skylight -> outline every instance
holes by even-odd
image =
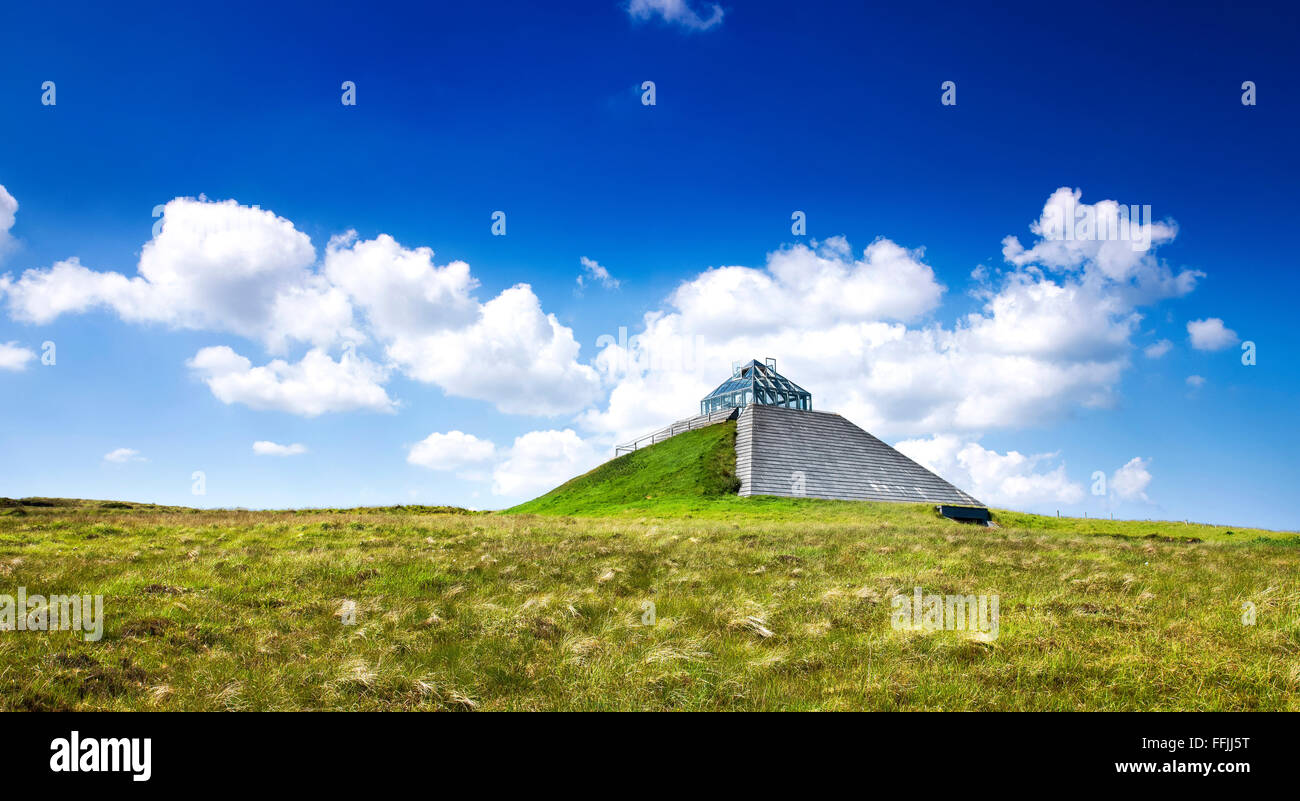
[[[747,363],[736,362],[733,366],[732,377],[723,383],[701,401],[700,413],[706,414],[723,409],[743,407],[752,404],[776,406],[802,410],[811,410],[811,394],[778,373],[775,368],[775,360],[768,358],[764,364],[752,359]]]

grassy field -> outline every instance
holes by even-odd
[[[603,472],[509,513],[469,513],[444,507],[280,512],[208,511],[86,501],[13,500],[0,510],[0,594],[92,593],[104,595],[104,637],[87,643],[79,632],[0,631],[0,709],[436,709],[449,710],[624,709],[1300,709],[1300,535],[1181,524],[1067,520],[996,511],[999,529],[945,521],[925,506],[738,498],[728,493],[727,427],[717,425],[607,464]],[[925,593],[995,595],[1001,600],[998,638],[959,631],[894,630],[890,598],[919,586]],[[1258,610],[1255,626],[1241,622],[1246,601]],[[339,613],[355,602],[356,624],[345,625]],[[691,460],[692,470],[658,470],[681,459]],[[653,626],[642,623],[647,601],[656,607]]]

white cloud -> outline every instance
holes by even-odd
[[[1122,467],[1113,473],[1110,482],[1110,490],[1121,499],[1149,501],[1145,491],[1153,477],[1147,469],[1151,460],[1134,457]]]
[[[587,430],[624,440],[696,410],[698,400],[725,378],[732,360],[776,356],[779,370],[813,393],[815,407],[837,411],[878,435],[911,436],[1038,424],[1052,421],[1072,408],[1109,406],[1130,360],[1143,304],[1190,291],[1200,273],[1172,273],[1151,251],[1114,253],[1101,242],[1066,248],[1008,245],[1010,269],[995,277],[982,270],[976,294],[984,306],[948,326],[920,321],[938,305],[944,291],[921,253],[880,238],[856,258],[845,239],[836,237],[813,247],[795,246],[770,254],[765,268],[729,267],[710,269],[683,283],[661,309],[645,314],[643,330],[629,342],[607,344],[593,362],[610,390],[607,405],[585,411],[578,420]],[[1151,224],[1153,249],[1175,236],[1173,224]],[[1038,258],[1052,261],[1052,268],[1035,263]]]
[[[272,441],[254,441],[252,448],[253,452],[258,455],[283,456],[299,455],[308,452],[306,446],[300,443],[295,443],[287,445],[279,444]]]
[[[1192,347],[1198,350],[1209,351],[1217,351],[1233,346],[1240,341],[1235,331],[1226,328],[1222,319],[1217,317],[1187,322],[1187,329]]]
[[[444,433],[433,433],[410,448],[407,459],[408,463],[436,470],[452,471],[487,462],[495,458],[496,450],[494,443],[457,430]]]
[[[1174,275],[1151,254],[1150,249],[1173,240],[1177,234],[1177,226],[1173,222],[1133,219],[1127,237],[1123,236],[1121,204],[1113,200],[1103,200],[1093,204],[1081,203],[1082,190],[1060,187],[1048,198],[1040,218],[1029,227],[1039,240],[1026,249],[1014,235],[1003,239],[1003,254],[1006,261],[1018,267],[1037,265],[1056,271],[1075,272],[1086,269],[1111,281],[1132,284],[1139,293],[1153,293],[1157,296],[1181,295],[1193,288],[1200,273],[1188,270]],[[1081,228],[1079,222],[1091,220],[1092,225]]]
[[[643,21],[658,17],[667,23],[680,25],[690,30],[701,31],[711,28],[721,23],[724,15],[723,9],[717,4],[707,4],[709,12],[706,18],[692,8],[686,0],[630,0],[626,10],[633,19]]]
[[[1191,375],[1186,378],[1186,384],[1191,387],[1195,388],[1199,388],[1205,385],[1206,379],[1199,375]]]
[[[579,348],[571,330],[543,311],[530,286],[520,283],[482,304],[471,295],[477,284],[465,262],[457,261],[438,267],[429,248],[405,249],[387,235],[361,242],[351,233],[331,240],[326,252],[324,273],[334,287],[340,288],[365,314],[369,327],[384,346],[387,358],[408,377],[438,386],[449,395],[493,402],[497,409],[510,414],[551,415],[577,411],[594,401],[601,387],[593,369],[578,362]]]
[[[125,463],[133,461],[145,461],[145,459],[139,455],[139,451],[129,448],[118,448],[104,455],[103,459],[108,462],[115,463]]]
[[[594,401],[601,389],[594,369],[578,362],[579,348],[572,331],[544,311],[529,285],[516,285],[483,304],[472,296],[477,283],[463,260],[437,266],[429,248],[405,249],[387,234],[361,242],[353,231],[330,239],[317,272],[311,240],[290,222],[269,212],[235,203],[179,198],[167,204],[161,231],[144,247],[136,276],[89,270],[74,257],[13,278],[0,276],[0,292],[7,294],[11,318],[45,324],[63,314],[108,307],[127,321],[232,333],[261,342],[272,355],[287,354],[294,342],[312,346],[297,365],[278,359],[259,369],[229,348],[207,354],[202,374],[221,400],[309,415],[360,408],[391,408],[382,386],[395,368],[413,379],[436,384],[450,395],[486,400],[507,413],[546,415],[575,412]],[[388,363],[381,367],[348,353],[351,347],[377,341]],[[340,345],[345,352],[336,363],[329,352]]]
[[[323,346],[343,338],[360,338],[352,325],[352,312],[344,294],[310,271],[315,255],[310,239],[288,221],[268,211],[239,205],[234,201],[210,202],[203,199],[177,198],[166,204],[162,229],[142,250],[137,276],[129,278],[121,273],[91,271],[74,258],[58,262],[49,269],[29,269],[7,287],[11,316],[22,321],[44,324],[65,313],[76,313],[99,307],[111,309],[128,322],[164,324],[178,328],[229,332],[262,342],[274,352],[283,352],[291,340]]]
[[[560,324],[553,314],[544,313],[530,286],[519,283],[479,307],[477,320],[468,326],[421,335],[398,335],[387,346],[387,354],[409,377],[439,385],[448,395],[491,401],[499,411],[512,414],[551,415],[578,411],[596,400],[600,389],[599,377],[590,366],[578,363],[579,346],[571,329]]]
[[[177,198],[166,204],[162,229],[142,249],[136,277],[87,269],[74,256],[45,269],[29,269],[8,287],[10,317],[41,325],[67,313],[84,312],[91,308],[108,308],[129,322],[155,322],[180,328],[232,333],[259,341],[275,352],[282,352],[292,340],[323,346],[342,338],[361,338],[352,325],[352,311],[343,293],[309,270],[316,255],[310,239],[282,216],[227,200],[216,204],[205,199]]]
[[[36,358],[36,354],[32,350],[18,345],[15,341],[0,344],[0,370],[20,371],[26,369],[28,362]]]
[[[888,320],[909,321],[937,307],[945,288],[937,282],[932,269],[921,261],[922,251],[910,251],[886,239],[878,239],[865,249],[861,258],[855,258],[846,239],[834,237],[810,247],[798,244],[769,254],[765,270],[734,266],[711,269],[680,285],[668,301],[691,323],[698,334],[711,335],[755,334],[800,321],[814,322],[826,328],[834,324]]]
[[[1173,343],[1167,339],[1162,339],[1145,347],[1143,352],[1146,357],[1152,359],[1157,359],[1162,357],[1168,353],[1173,347]]]
[[[226,404],[241,403],[258,410],[276,410],[309,417],[331,412],[366,410],[386,412],[394,411],[396,404],[390,400],[381,384],[386,380],[386,370],[361,356],[346,351],[336,362],[324,350],[312,349],[297,364],[276,359],[264,366],[254,367],[250,360],[226,346],[202,348],[187,364],[206,383],[217,398]]]
[[[580,437],[571,429],[559,430],[533,431],[516,438],[505,460],[493,470],[493,494],[513,497],[532,496],[548,490],[573,477],[585,472],[600,463],[608,455]]]
[[[590,258],[584,256],[579,258],[581,265],[592,281],[600,284],[604,289],[616,289],[620,287],[620,281],[614,278],[606,268]],[[576,281],[580,289],[586,286],[586,278],[580,274]]]
[[[952,435],[936,435],[930,438],[901,441],[895,445],[898,450],[985,503],[1016,508],[1045,503],[1073,504],[1082,500],[1085,494],[1083,486],[1067,478],[1064,463],[1052,465],[1060,456],[1056,453],[1025,455],[1013,450],[1002,454]]]
[[[410,338],[445,330],[462,328],[473,323],[479,315],[479,305],[471,296],[478,283],[471,275],[469,265],[463,261],[455,261],[441,267],[433,263],[434,252],[428,248],[405,249],[390,236],[382,234],[373,240],[359,241],[354,231],[331,239],[326,248],[324,274],[332,286],[341,290],[364,313],[371,328],[380,339]]]
[[[50,269],[25,271],[17,281],[6,281],[11,317],[24,322],[44,324],[67,312],[82,312],[92,307],[101,305],[128,311],[122,316],[139,317],[134,308],[149,305],[140,300],[146,285],[141,279],[129,279],[118,273],[101,273],[92,271],[82,266],[76,257],[54,263]]]
[[[18,204],[16,200],[7,190],[4,185],[0,185],[0,259],[13,247],[14,241],[10,231],[15,223]]]
[[[1072,408],[1109,405],[1130,359],[1144,304],[1192,290],[1200,273],[1174,273],[1150,251],[1112,250],[1113,242],[1063,242],[1052,239],[1052,208],[1081,194],[1065,187],[1053,193],[1032,229],[1041,239],[1024,248],[1013,236],[1005,239],[1006,272],[978,271],[976,295],[984,305],[949,325],[926,321],[946,292],[920,251],[879,238],[857,255],[842,236],[772,252],[762,267],[726,266],[709,269],[680,284],[660,310],[648,312],[634,342],[607,344],[590,363],[582,363],[573,331],[544,310],[529,284],[517,285],[482,303],[473,296],[478,285],[464,261],[437,265],[429,248],[406,249],[386,234],[362,242],[351,232],[331,239],[318,266],[310,240],[288,221],[260,209],[181,198],[168,204],[163,231],[144,247],[137,277],[91,271],[72,258],[5,282],[12,317],[44,323],[63,313],[104,305],[130,320],[231,332],[260,341],[273,354],[285,353],[293,342],[311,346],[299,362],[278,358],[261,368],[229,347],[205,349],[190,363],[221,401],[308,415],[353,409],[392,409],[383,385],[394,372],[438,386],[449,395],[488,401],[503,413],[539,415],[582,413],[578,422],[601,439],[630,437],[691,412],[736,358],[778,357],[781,370],[813,391],[818,407],[838,410],[878,434],[907,436],[1044,423]],[[1172,223],[1147,223],[1153,248],[1177,234]],[[345,343],[382,349],[382,361],[357,356]],[[584,267],[599,281],[601,265],[584,258]],[[1111,200],[1087,207],[1107,214]]]

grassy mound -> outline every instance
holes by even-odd
[[[802,520],[851,524],[872,524],[887,527],[936,526],[948,530],[966,530],[969,526],[944,519],[936,512],[934,504],[831,500],[766,496],[738,497],[739,481],[735,474],[735,421],[692,431],[611,460],[537,498],[498,513],[631,518],[702,518],[752,523]],[[1087,535],[1202,542],[1277,542],[1300,546],[1296,533],[1173,521],[1055,517],[992,509],[998,526],[1064,535]]]
[[[655,445],[623,455],[567,482],[546,494],[506,511],[513,513],[529,513],[600,516],[631,511],[670,513],[690,510],[713,501],[735,496],[741,484],[735,474],[735,422],[730,421],[678,435]]]

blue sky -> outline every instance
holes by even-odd
[[[843,413],[994,505],[1023,509],[1296,528],[1297,444],[1293,257],[1297,11],[1277,8],[1018,7],[997,15],[964,6],[712,3],[592,2],[565,11],[530,3],[376,8],[377,4],[233,4],[196,11],[161,5],[5,9],[0,38],[0,338],[0,494],[118,498],[202,506],[453,503],[493,509],[533,495],[610,455],[612,444],[689,414],[737,359],[767,358],[813,393],[815,407]],[[1115,242],[1062,243],[1030,228],[1075,191],[1080,204],[1150,205],[1155,240],[1146,252]],[[356,106],[341,104],[343,81],[356,83]],[[506,235],[492,235],[492,212],[506,212]],[[942,82],[956,83],[956,105],[941,104]],[[1256,344],[1256,365],[1242,365],[1242,341]],[[1243,81],[1256,83],[1256,105],[1242,105]],[[43,82],[55,82],[56,105],[42,105]],[[805,212],[807,234],[792,232],[792,212]],[[636,339],[629,355],[618,344],[620,326]],[[643,81],[655,82],[655,105],[643,105]]]

